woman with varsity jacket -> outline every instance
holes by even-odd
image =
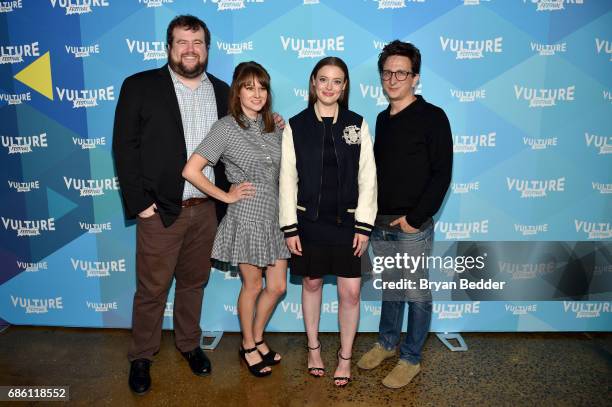
[[[307,108],[290,119],[283,132],[281,165],[279,186],[280,225],[291,253],[290,270],[292,274],[302,277],[302,310],[308,341],[308,373],[318,378],[325,374],[318,337],[323,281],[325,275],[337,275],[339,307],[338,312],[341,345],[338,351],[338,365],[334,374],[334,384],[339,387],[345,387],[351,380],[350,365],[352,347],[359,320],[361,273],[361,257],[366,250],[377,211],[377,183],[372,141],[368,125],[362,116],[348,110],[350,80],[347,66],[340,58],[326,57],[316,64],[309,78],[309,100]]]

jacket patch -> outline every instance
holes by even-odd
[[[361,144],[361,137],[360,128],[355,125],[349,125],[351,126],[346,126],[343,131],[343,135],[342,137],[345,142],[350,145],[357,145]]]

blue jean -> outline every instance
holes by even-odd
[[[400,358],[407,361],[412,364],[418,364],[421,360],[421,352],[429,331],[432,309],[432,301],[424,302],[408,302],[409,307],[408,320],[408,329],[404,340],[400,346]],[[382,301],[381,317],[379,327],[379,342],[386,350],[394,350],[400,341],[400,337],[405,307],[406,302],[392,301]]]
[[[386,350],[394,350],[400,342],[405,306],[407,302],[409,307],[408,316],[408,330],[404,340],[400,346],[400,358],[412,364],[418,364],[421,360],[421,352],[429,331],[431,321],[432,307],[431,297],[413,301],[382,301],[381,314],[379,329],[379,342]],[[423,255],[428,256],[431,252],[431,247],[433,240],[433,222],[428,222],[421,227],[419,232],[412,234],[405,233],[400,230],[383,227],[376,227],[372,235],[372,249],[377,256],[377,246],[383,249],[389,247],[375,242],[397,242],[397,251],[406,252],[410,255],[418,256]],[[424,274],[428,277],[428,272],[424,269]]]

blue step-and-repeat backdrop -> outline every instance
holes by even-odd
[[[436,291],[432,331],[533,331],[612,330],[612,2],[605,0],[44,0],[0,0],[0,158],[5,179],[0,187],[0,317],[14,324],[102,327],[130,327],[134,279],[135,226],[124,219],[111,151],[113,115],[121,83],[130,74],[165,64],[165,29],[175,14],[196,14],[208,24],[212,33],[208,70],[229,82],[236,63],[255,59],[267,68],[272,78],[275,110],[288,119],[306,106],[308,75],[318,58],[333,54],[348,62],[352,84],[350,106],[373,125],[378,112],[388,106],[375,68],[378,54],[386,43],[397,38],[415,43],[422,50],[423,64],[418,93],[447,112],[452,126],[455,156],[452,186],[435,224],[435,254],[455,259],[467,255],[483,258],[485,275],[492,280],[505,282],[507,289],[494,292],[471,287]],[[240,284],[238,276],[214,270],[207,288],[201,322],[205,330],[239,330],[235,303]],[[299,282],[290,281],[287,294],[274,313],[269,329],[275,331],[302,331]],[[337,331],[337,287],[332,283],[324,288],[321,330]],[[360,327],[361,331],[377,331],[381,303],[364,295]],[[432,269],[432,282],[450,283],[462,280],[456,266]],[[164,327],[172,327],[172,291],[166,307]]]

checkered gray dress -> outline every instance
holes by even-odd
[[[274,264],[277,259],[291,258],[279,225],[278,185],[281,153],[281,132],[263,133],[263,121],[260,115],[257,120],[243,119],[249,125],[246,130],[241,128],[232,116],[227,116],[215,122],[209,133],[194,152],[206,158],[213,166],[220,159],[225,165],[227,178],[233,184],[238,184],[249,180],[256,188],[255,197],[243,199],[228,206],[228,210],[218,228],[213,247],[212,258],[235,265],[239,263],[246,263],[262,267]]]

